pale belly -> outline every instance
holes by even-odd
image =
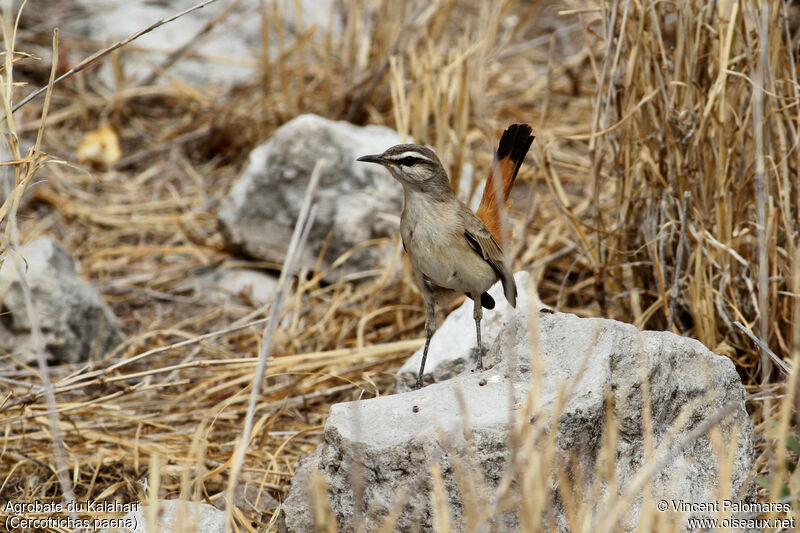
[[[438,287],[469,294],[477,297],[488,290],[498,279],[496,274],[489,264],[473,250],[463,235],[453,231],[442,230],[441,225],[434,235],[419,226],[408,225],[402,233],[405,246],[414,270],[423,275]]]

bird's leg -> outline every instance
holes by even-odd
[[[432,291],[428,291],[423,288],[423,293],[426,305],[426,321],[425,325],[426,331],[426,339],[417,381],[414,388],[419,389],[423,387],[423,375],[425,366],[430,343],[435,327],[435,296]]]
[[[480,298],[476,298],[474,301],[474,310],[473,315],[475,322],[477,335],[478,357],[477,370],[482,370],[483,368],[482,357],[483,359],[483,348],[481,340],[481,326],[480,326],[482,315],[482,307]]]

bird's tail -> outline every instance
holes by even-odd
[[[497,194],[502,193],[502,201],[507,209],[509,205],[509,195],[516,177],[526,155],[534,139],[531,127],[526,124],[515,124],[508,127],[504,132],[499,142],[490,174],[485,184],[482,198],[476,214],[486,225],[497,242],[502,246],[502,239],[498,199]]]

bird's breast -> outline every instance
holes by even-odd
[[[404,246],[415,271],[427,277],[435,286],[472,294],[485,292],[497,279],[492,267],[472,249],[464,236],[464,229],[459,215],[458,206],[445,205],[418,205],[407,201],[401,220],[401,230]]]

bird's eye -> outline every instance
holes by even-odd
[[[411,166],[415,164],[417,160],[416,158],[409,156],[400,160],[400,164],[404,166]]]

